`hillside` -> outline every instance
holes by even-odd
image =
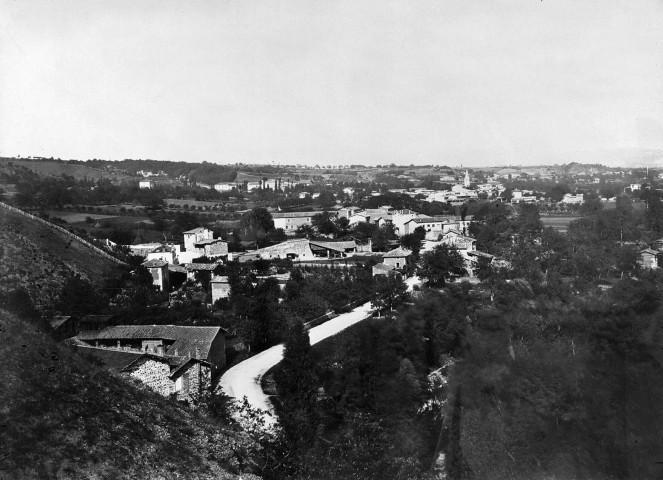
[[[122,274],[122,267],[61,232],[16,213],[0,209],[0,280],[0,290],[22,287],[27,290],[36,306],[41,310],[47,310],[53,303],[67,279],[75,275],[101,286],[109,280],[117,278]]]
[[[133,478],[156,479],[239,479],[258,478],[246,473],[252,470],[251,451],[256,447],[246,435],[195,413],[130,381],[119,381],[113,374],[81,357],[68,346],[55,343],[36,325],[0,310],[0,334],[4,340],[0,345],[0,383],[0,466],[2,479],[37,478],[80,479],[126,479]]]
[[[92,166],[81,162],[71,162],[59,160],[42,159],[12,158],[0,158],[0,172],[11,172],[17,167],[24,167],[42,176],[51,177],[59,177],[62,175],[72,176],[78,180],[86,179],[91,180],[108,179],[114,183],[119,183],[123,181],[137,180],[135,178],[116,168],[104,168],[96,165]]]

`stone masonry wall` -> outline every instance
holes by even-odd
[[[156,361],[149,359],[142,364],[130,373],[130,376],[139,380],[158,393],[166,397],[170,395],[174,388],[174,384],[169,377],[170,373],[170,367],[165,363]]]

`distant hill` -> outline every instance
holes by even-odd
[[[34,478],[55,479],[257,479],[250,472],[254,464],[250,451],[256,447],[247,436],[162,397],[136,382],[121,381],[103,367],[80,356],[70,347],[56,343],[36,324],[0,310],[0,365],[0,476],[5,480]]]
[[[0,172],[9,171],[17,167],[24,167],[32,171],[41,176],[52,177],[58,177],[62,175],[71,176],[78,180],[82,180],[86,178],[90,180],[108,179],[115,183],[132,180],[136,181],[136,178],[127,173],[115,168],[105,168],[104,164],[94,165],[81,162],[71,162],[62,160],[11,158],[4,157],[0,159]]]
[[[39,310],[47,310],[53,305],[67,278],[77,275],[84,279],[101,286],[110,280],[119,278],[125,269],[111,260],[106,258],[62,232],[19,214],[0,208],[0,285],[0,290],[24,287]]]

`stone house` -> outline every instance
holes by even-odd
[[[112,371],[140,381],[146,386],[165,397],[171,397],[181,401],[192,401],[205,389],[211,387],[211,373],[212,365],[207,361],[184,356],[162,355],[151,353],[77,345],[79,352],[104,364]]]
[[[655,250],[647,248],[640,252],[640,258],[639,263],[642,269],[658,269],[658,256],[659,252]]]
[[[456,227],[456,222],[447,217],[435,216],[437,217],[420,217],[411,219],[403,224],[403,234],[405,235],[413,233],[418,227],[422,227],[426,232],[426,239],[435,240],[441,234],[443,234]]]
[[[265,247],[249,253],[256,255],[263,259],[284,259],[288,258],[294,260],[313,260],[323,258],[333,258],[344,257],[357,251],[357,247],[354,241],[331,242],[313,241],[306,239],[293,239],[276,245]]]
[[[153,280],[153,284],[163,291],[168,291],[170,285],[169,276],[169,271],[168,262],[160,259],[147,260],[142,264],[151,273]]]
[[[195,248],[195,244],[204,240],[213,240],[213,232],[207,228],[201,227],[196,228],[183,233],[184,239],[184,247],[186,251],[193,251]]]
[[[394,271],[396,267],[394,265],[385,263],[378,263],[380,264],[373,265],[372,268],[372,276],[383,275],[389,275],[390,272]]]
[[[118,325],[95,332],[84,332],[75,337],[81,343],[90,346],[133,352],[148,353],[164,356],[187,357],[209,362],[214,370],[224,367],[225,363],[225,339],[226,331],[220,327],[206,327],[163,325]]]
[[[476,241],[474,238],[464,235],[460,232],[456,230],[450,230],[441,236],[441,241],[445,244],[450,247],[460,250],[472,251],[476,250]]]
[[[216,268],[221,264],[219,263],[189,263],[184,266],[186,270],[188,280],[195,280],[197,272],[198,274],[203,272],[211,276]]]
[[[322,213],[317,211],[309,211],[307,212],[278,212],[272,213],[272,217],[275,229],[283,229],[286,234],[292,235],[300,226],[307,225],[312,225],[312,218],[317,214]]]
[[[209,258],[218,258],[222,257],[227,258],[228,254],[228,246],[227,242],[219,238],[220,239],[208,239],[195,242],[192,248],[187,251],[193,252],[195,258],[201,256],[205,256]]]
[[[397,248],[385,253],[383,256],[383,260],[384,264],[392,266],[397,269],[403,268],[404,267],[412,262],[412,251],[409,250],[402,247]]]

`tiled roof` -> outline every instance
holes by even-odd
[[[200,245],[205,245],[219,243],[224,243],[226,242],[222,239],[219,238],[215,239],[208,239],[197,241],[193,244],[197,246]]]
[[[655,250],[648,248],[640,251],[641,254],[645,254],[658,255],[659,252]]]
[[[180,355],[195,355],[195,348],[199,348],[200,358],[207,358],[213,341],[219,334],[223,334],[224,330],[220,327],[206,327],[159,325],[121,325],[107,328],[98,332],[93,336],[86,335],[86,341],[102,340],[141,339],[167,339],[175,341],[170,345],[166,346],[166,354],[175,356],[175,350]]]
[[[474,256],[486,258],[490,259],[494,258],[494,256],[490,254],[484,252],[478,251],[469,251],[466,253],[470,256]]]
[[[213,271],[220,264],[216,263],[190,263],[185,265],[186,270],[189,271]]]
[[[145,354],[142,352],[135,352],[91,347],[77,346],[77,348],[82,354],[94,357],[97,360],[103,363],[113,370],[120,371],[127,367]]]
[[[145,262],[141,265],[147,268],[160,268],[168,265],[168,262],[165,261],[160,259],[153,259]]]
[[[453,220],[450,220],[449,217],[437,216],[433,216],[435,217],[421,217],[412,219],[407,222],[424,223],[453,223]]]
[[[396,266],[383,263],[380,263],[373,266],[373,269],[376,270],[388,271],[395,270],[395,267]]]
[[[225,283],[229,283],[229,279],[228,276],[214,276],[211,280],[211,282]]]
[[[355,249],[357,244],[353,241],[340,241],[334,242],[314,241],[310,241],[311,246],[318,246],[326,249],[333,250],[341,252],[345,252],[346,249]]]
[[[203,360],[193,358],[179,357],[175,357],[176,360],[180,360],[178,365],[174,365],[169,376],[173,379],[180,375],[177,375],[185,369],[183,368],[194,362],[201,363],[210,367],[212,366],[212,364]]]
[[[71,316],[54,316],[53,318],[48,321],[50,325],[54,330],[58,328],[71,318],[73,317]]]
[[[271,214],[273,218],[294,218],[311,217],[317,214],[324,213],[321,211],[312,211],[310,212],[275,212]]]
[[[391,258],[406,257],[412,255],[412,251],[404,248],[403,247],[399,247],[395,249],[385,253],[383,256],[385,258]]]
[[[187,234],[195,234],[202,233],[209,230],[203,227],[198,227],[191,230],[187,231],[184,232],[185,236]]]
[[[173,272],[186,273],[186,269],[184,266],[178,265],[169,264],[168,267],[170,272]]]

